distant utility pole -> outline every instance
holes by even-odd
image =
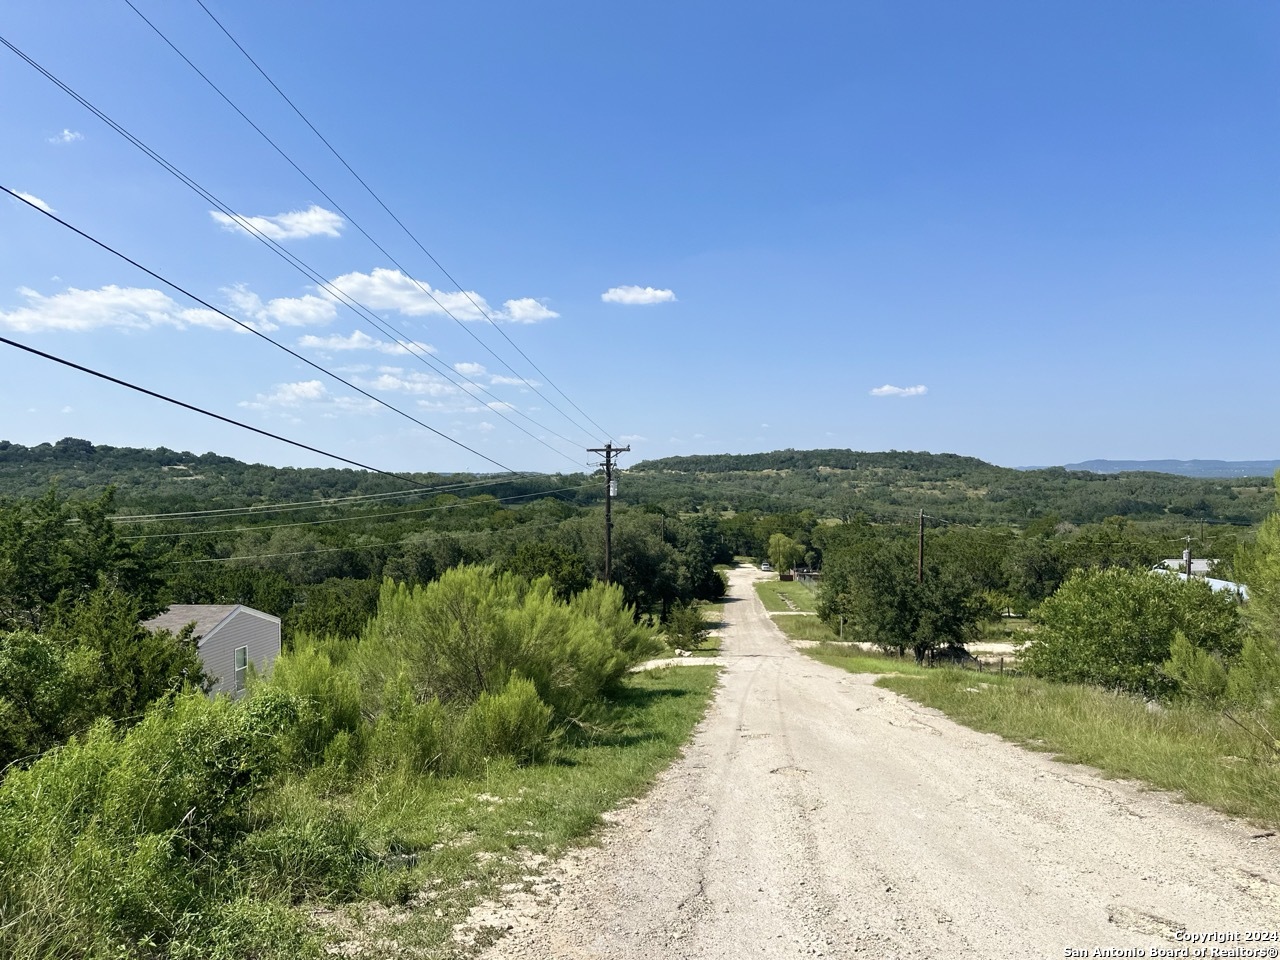
[[[1192,576],[1192,554],[1191,550],[1192,536],[1186,536],[1187,546],[1184,552],[1185,571],[1188,581]]]
[[[919,513],[918,542],[917,583],[923,584],[924,562],[924,516],[922,508]]]
[[[630,446],[621,447],[615,446],[610,442],[602,448],[588,448],[588,452],[602,454],[604,458],[602,465],[605,472],[606,488],[605,511],[605,561],[604,580],[606,584],[611,583],[611,537],[612,531],[611,502],[617,491],[617,484],[613,477],[614,459],[616,454],[630,451]]]

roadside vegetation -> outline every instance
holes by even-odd
[[[1054,683],[1027,677],[1004,677],[937,668],[914,676],[880,678],[877,684],[944,713],[966,726],[997,734],[1030,749],[1052,753],[1056,759],[1093,766],[1108,776],[1138,780],[1233,815],[1243,816],[1270,827],[1280,826],[1280,766],[1272,749],[1216,712],[1192,703],[1177,703],[1154,709],[1140,698],[1096,687]],[[850,662],[854,672],[886,672],[867,669],[865,664]]]
[[[0,788],[0,954],[9,957],[293,957],[318,955],[319,941],[295,906],[311,902],[409,904],[424,891],[451,890],[444,917],[417,918],[424,942],[439,942],[473,898],[519,869],[519,858],[556,849],[592,828],[603,810],[639,789],[676,751],[705,707],[714,672],[684,671],[658,677],[627,678],[627,666],[660,650],[654,630],[637,623],[619,588],[596,585],[560,601],[547,577],[534,582],[487,568],[459,567],[424,587],[384,584],[376,615],[355,643],[305,635],[242,700],[210,699],[195,689],[162,697],[129,724],[104,720],[27,764],[10,768]]]
[[[815,616],[780,616],[772,618],[772,622],[789,638],[804,643],[831,643],[850,650],[859,649],[851,644],[838,644],[839,637],[829,624]]]
[[[1280,510],[1266,518],[1253,543],[1242,545],[1231,561],[1251,593],[1245,605],[1232,591],[1213,591],[1206,582],[1117,565],[1075,570],[1031,612],[1034,624],[1018,665],[1028,676],[1009,677],[950,669],[889,670],[859,654],[845,655],[830,643],[807,653],[855,672],[906,674],[881,678],[878,683],[964,723],[1071,761],[1095,766],[1109,776],[1132,778],[1270,826],[1280,825]],[[863,544],[840,576],[829,578],[825,598],[828,608],[856,610],[855,622],[884,649],[906,650],[934,625],[928,593],[886,582],[858,560],[892,558],[891,546]],[[914,614],[892,609],[884,597],[898,598]]]
[[[756,591],[768,612],[783,612],[816,613],[815,593],[799,581],[766,580],[755,583]]]
[[[1205,481],[1146,474],[1100,477],[1055,471],[1011,472],[962,457],[818,451],[697,459],[627,472],[614,510],[613,587],[604,588],[599,478],[417,476],[431,490],[403,492],[389,479],[346,470],[278,470],[207,455],[113,449],[71,439],[31,448],[0,442],[0,956],[162,960],[307,957],[329,942],[373,937],[442,954],[469,905],[528,874],[527,863],[558,853],[671,759],[702,713],[715,680],[712,667],[633,675],[630,666],[678,647],[699,657],[716,654],[726,565],[737,556],[821,570],[821,588],[770,580],[756,589],[777,623],[818,660],[862,673],[976,727],[1275,824],[1280,745],[1280,512],[1263,519],[1272,493],[1256,480]],[[209,700],[195,639],[137,626],[172,603],[242,603],[283,618],[285,649],[270,677],[255,678],[244,698]],[[1191,533],[1218,576],[1248,584],[1250,603],[1151,570]],[[990,639],[1024,640],[1017,678],[926,667]],[[925,549],[920,563],[917,503],[925,508]]]

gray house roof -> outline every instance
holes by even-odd
[[[190,623],[195,623],[194,636],[198,638],[207,636],[237,611],[242,610],[278,624],[280,619],[240,604],[176,604],[169,607],[167,611],[145,622],[142,626],[155,631],[166,630],[176,633]]]

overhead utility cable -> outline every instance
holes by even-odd
[[[133,541],[166,538],[180,538],[232,533],[244,533],[291,527],[325,525],[337,523],[355,523],[439,511],[478,506],[469,500],[455,503],[427,506],[375,514],[368,514],[300,521],[252,525],[239,527],[131,535],[119,537],[123,541]],[[494,498],[492,502],[503,503],[558,493],[575,491],[599,485],[594,482],[547,491],[542,494],[523,494],[500,498]]]
[[[410,270],[405,267],[327,192],[308,174],[255,122],[162,31],[138,9],[132,0],[123,1],[185,62],[247,123],[298,173],[314,188],[368,240],[447,315],[511,373],[518,378],[566,419],[590,438],[592,433],[547,397],[470,329],[465,323],[446,307],[429,287],[415,278]],[[518,352],[550,383],[550,379],[539,369],[490,316],[468,291],[464,290],[419,242],[420,247],[452,283],[459,286],[460,291],[486,320],[497,329]],[[344,159],[334,151],[331,145],[321,136],[320,138],[383,208],[408,233],[404,225],[351,169]],[[277,91],[282,93],[251,57],[244,53],[250,61]],[[286,96],[286,101],[313,131],[320,135]],[[245,52],[215,17],[214,21],[241,51]]]
[[[387,543],[371,543],[279,553],[224,557],[217,557],[170,561],[171,565],[203,564],[290,557],[349,551],[353,552],[431,542],[448,537],[510,534],[525,531],[559,526],[562,521],[549,521],[549,522],[511,527],[496,531],[444,531],[430,537],[411,536]]]
[[[153,271],[107,244],[77,228],[53,213],[38,206],[7,187],[0,185],[0,190],[19,200],[104,250],[133,266],[154,279],[288,354],[338,382],[460,448],[508,472],[517,473],[513,469],[422,421],[413,415],[385,401],[297,352],[273,338],[216,307],[172,281]]]
[[[348,295],[275,240],[267,236],[250,221],[240,216],[218,198],[26,54],[1,35],[0,42],[118,133],[195,193],[216,207],[257,239],[380,332],[390,337],[410,355],[425,365],[434,364],[450,382],[469,393],[459,382],[459,378],[494,400],[496,404],[488,405],[490,410],[539,443],[578,466],[578,462],[506,416],[504,407],[569,444],[573,442],[529,417],[513,405],[499,400],[488,390],[465,375],[456,373],[436,358],[422,353],[418,344],[387,321]]]
[[[185,402],[57,356],[0,336],[1,343],[140,393],[226,423],[293,446],[355,467],[400,480],[415,486],[423,486],[411,477],[378,468],[265,430]]]
[[[347,495],[304,501],[264,503],[231,507],[146,514],[117,514],[108,519],[123,523],[147,523],[176,520],[227,518],[242,516],[255,516],[339,506],[358,506],[373,502],[448,493],[455,491],[512,483],[523,476],[536,477],[543,475],[530,473],[525,475],[505,476],[407,491],[385,491],[377,493]]]

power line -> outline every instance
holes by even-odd
[[[356,172],[342,155],[284,92],[205,4],[202,0],[196,0],[200,7],[324,145],[412,241],[459,291],[463,293],[476,309],[557,393],[603,434],[611,440],[611,435],[574,402],[510,337],[423,244],[401,219],[394,213],[366,181]],[[525,379],[521,377],[530,388],[581,429],[581,424],[577,424]],[[511,373],[522,376],[500,359]]]
[[[280,523],[262,524],[241,527],[204,530],[193,530],[124,536],[119,538],[124,541],[132,541],[165,538],[179,538],[230,533],[244,533],[273,529],[341,523],[352,523],[469,507],[483,505],[468,501],[461,501],[456,503],[428,506],[383,513]],[[503,503],[552,494],[580,490],[595,484],[594,483],[555,489],[541,493],[522,494],[501,498],[493,498],[493,502]]]
[[[288,438],[196,406],[54,355],[0,336],[0,342],[18,349],[126,388],[186,409],[314,453],[369,471],[394,478],[416,486],[422,485],[410,477],[385,470]]]
[[[50,211],[43,209],[7,187],[0,185],[0,190],[19,200],[104,250],[123,260],[151,277],[290,355],[371,400],[480,458],[511,473],[517,473],[513,469],[433,427],[407,412],[385,401],[297,352],[252,326],[215,307],[211,304],[172,281],[153,271],[102,241],[77,228]]]
[[[537,477],[541,474],[526,473],[513,476],[465,482],[410,491],[385,491],[377,493],[348,495],[305,501],[270,503],[232,507],[150,514],[120,514],[110,517],[112,521],[126,523],[147,523],[174,520],[228,518],[239,516],[253,516],[345,505],[358,505],[357,501],[363,503],[428,495],[438,495],[458,490],[512,483],[519,479]]]
[[[456,315],[445,306],[430,288],[419,281],[322,187],[308,174],[255,122],[163,32],[139,10],[132,0],[123,1],[186,63],[247,123],[298,173],[314,188],[413,283],[439,307],[441,311],[462,328],[523,382],[541,396],[538,390],[474,335]],[[589,432],[552,403],[553,408],[589,436]],[[567,443],[574,442],[554,431],[550,431]],[[474,304],[475,302],[467,291],[460,291]],[[235,217],[243,225],[245,218]]]
[[[434,365],[451,383],[469,393],[459,382],[459,378],[495,401],[488,408],[531,438],[578,466],[578,462],[506,416],[502,408],[506,407],[525,419],[569,444],[573,442],[531,418],[512,404],[500,400],[486,388],[466,375],[456,372],[435,358],[419,353],[419,345],[393,325],[331,283],[312,267],[264,233],[250,220],[235,213],[233,209],[106,114],[1,35],[0,42],[168,172],[202,198],[213,205],[292,266],[354,312],[362,320],[393,339],[399,346],[425,366]]]
[[[463,321],[445,306],[430,288],[419,281],[325,190],[308,174],[255,122],[157,26],[141,12],[131,0],[123,1],[193,70],[300,175],[314,188],[368,240],[447,315],[510,371],[569,421],[590,437],[590,432],[566,414],[471,331],[467,329]],[[487,314],[467,291],[461,290],[465,297],[492,323]]]
[[[538,524],[528,524],[499,531],[474,531],[442,532],[430,537],[406,537],[396,541],[371,544],[365,544],[278,553],[241,556],[206,558],[170,561],[171,565],[205,564],[243,560],[257,560],[301,556],[348,551],[352,552],[393,547],[428,542],[452,536],[466,536],[497,535],[560,526],[560,520]]]

